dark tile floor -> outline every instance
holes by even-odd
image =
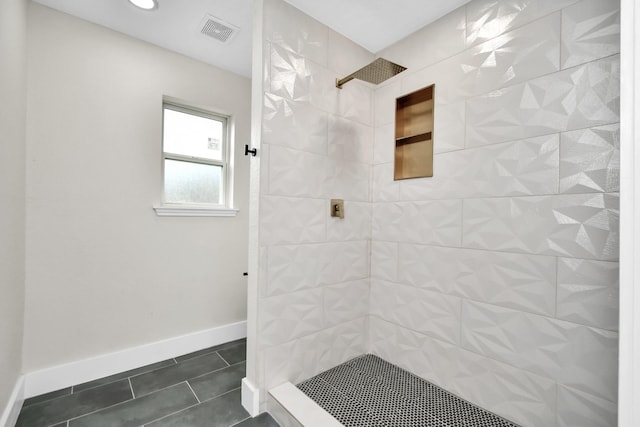
[[[142,426],[157,427],[278,427],[277,423],[267,414],[251,419],[240,403],[240,390],[241,380],[245,375],[246,340],[238,340],[129,371],[28,399],[24,403],[16,427],[138,427]]]

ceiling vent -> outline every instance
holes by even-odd
[[[223,21],[211,15],[206,15],[202,21],[200,28],[201,28],[200,32],[205,35],[224,43],[230,42],[239,30],[239,28]]]

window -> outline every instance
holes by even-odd
[[[228,129],[228,118],[203,110],[165,102],[163,106],[163,164],[164,212],[172,211],[174,215],[178,215],[177,210],[187,210],[193,214],[197,209],[201,212],[206,210],[223,212],[230,204],[230,179]],[[161,208],[156,208],[156,212],[161,215]]]

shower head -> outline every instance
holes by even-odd
[[[361,80],[377,85],[390,78],[398,74],[407,68],[382,58],[378,58],[371,63],[365,66],[346,77],[336,81],[336,87],[341,89],[344,84],[355,78]]]

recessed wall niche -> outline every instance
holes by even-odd
[[[395,146],[395,159],[394,180],[398,180],[433,176],[433,134],[434,112],[434,96],[435,84],[396,99]]]

